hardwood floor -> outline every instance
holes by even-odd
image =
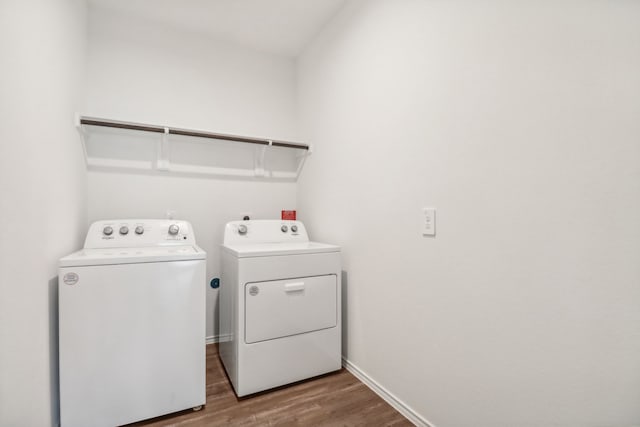
[[[200,411],[196,412],[189,410],[133,424],[129,427],[155,426],[334,426],[413,426],[410,422],[351,374],[344,369],[337,372],[240,399],[236,397],[219,358],[217,344],[207,345],[207,395],[206,406]]]

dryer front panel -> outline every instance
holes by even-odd
[[[329,328],[336,327],[338,315],[337,310],[337,275],[318,276],[259,282],[245,283],[245,343],[250,344]]]

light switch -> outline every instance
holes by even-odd
[[[436,208],[422,208],[422,234],[425,236],[435,236],[435,218]]]

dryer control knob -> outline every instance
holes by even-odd
[[[122,235],[127,235],[129,231],[129,228],[126,226],[122,226],[121,228],[120,226],[119,233]]]
[[[173,225],[170,225],[168,231],[170,235],[177,235],[179,231],[179,226],[175,224],[171,224]]]
[[[111,226],[107,226],[103,228],[103,234],[107,236],[110,236],[113,232],[113,228]]]
[[[246,234],[247,232],[247,226],[242,224],[238,226],[238,233],[242,235]]]
[[[295,233],[299,230],[298,229],[297,225],[292,225],[291,227],[291,231]]]
[[[144,229],[143,226],[137,226],[135,229],[135,233],[139,235],[142,235],[144,233]]]
[[[282,225],[281,227],[281,231],[285,233],[288,231],[288,226],[286,225]]]

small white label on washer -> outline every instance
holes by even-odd
[[[68,285],[74,285],[78,282],[79,278],[77,274],[73,272],[68,272],[70,273],[66,273],[63,277],[63,282]]]

